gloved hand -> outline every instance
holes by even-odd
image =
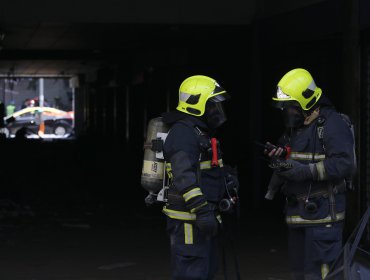
[[[285,181],[282,177],[278,176],[277,171],[276,171],[274,172],[273,172],[272,176],[268,185],[268,190],[265,196],[265,199],[269,200],[273,200],[274,197],[276,193],[279,189],[285,182]]]
[[[297,181],[316,180],[317,178],[317,172],[315,164],[309,163],[311,164],[303,164],[297,161],[289,159],[288,158],[285,162],[286,164],[286,168],[277,170],[277,175],[282,178],[289,181],[294,181],[299,182]]]
[[[219,223],[218,222],[214,212],[212,209],[211,210],[208,204],[198,209],[196,213],[196,217],[195,224],[199,229],[202,233],[213,236],[217,234],[218,228]]]
[[[186,191],[182,196],[183,196],[187,209],[192,213],[196,213],[196,219],[195,224],[203,233],[211,235],[215,235],[217,232],[218,222],[216,218],[213,210],[208,203],[200,188],[195,186]]]

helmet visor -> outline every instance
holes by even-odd
[[[231,98],[230,97],[230,96],[223,87],[221,87],[216,81],[214,91],[210,94],[209,101],[214,102],[220,102],[224,101]]]
[[[295,100],[281,101],[273,100],[272,102],[272,106],[274,107],[282,110],[291,107],[299,107],[300,109],[300,104],[296,101]]]
[[[222,125],[227,119],[222,103],[218,102],[207,102],[205,115],[208,126],[212,129],[215,129]]]

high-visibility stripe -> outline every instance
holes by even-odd
[[[326,279],[325,278],[327,275],[329,271],[329,265],[327,264],[322,264],[321,267],[321,275],[322,279]]]
[[[202,170],[207,169],[211,169],[212,167],[211,161],[204,161],[200,162],[200,169]],[[222,159],[219,159],[218,162],[220,167],[223,167],[223,163]]]
[[[217,214],[219,215],[216,215],[216,219],[218,220],[219,224],[222,224],[222,219],[221,215]]]
[[[211,161],[210,160],[208,161],[204,161],[200,162],[200,169],[202,170],[207,169],[211,169],[212,167]],[[166,171],[169,173],[171,173],[172,169],[171,167],[171,163],[166,163]],[[218,161],[220,167],[223,167],[223,161],[224,160],[220,159]]]
[[[208,204],[207,200],[206,202],[205,202],[200,205],[196,206],[196,207],[191,209],[190,212],[190,213],[194,213],[195,212],[202,207]]]
[[[203,194],[200,188],[198,187],[199,188],[194,188],[184,194],[183,193],[183,197],[185,201],[186,202],[193,198],[194,197],[203,195]]]
[[[188,223],[184,223],[184,230],[185,244],[193,244],[193,225]]]
[[[315,220],[311,220],[305,219],[300,216],[287,216],[286,218],[286,222],[289,224],[316,224],[321,223],[334,222],[329,214],[328,216],[322,219]],[[345,217],[345,212],[341,212],[336,214],[336,221],[339,221],[344,219]]]
[[[168,210],[165,206],[162,211],[165,214],[169,217],[174,219],[181,220],[188,220],[186,221],[195,220],[196,218],[196,214],[182,211],[178,211],[169,209]]]
[[[323,162],[320,162],[316,164],[316,167],[318,175],[318,180],[321,181],[327,179],[327,177],[325,167]]]
[[[324,160],[326,158],[325,155],[326,154],[319,154],[315,153],[315,154],[310,153],[296,152],[292,152],[290,155],[290,159],[303,160],[312,160],[310,159],[314,158],[314,160]]]
[[[172,173],[171,163],[166,163],[166,171],[168,175],[168,176],[171,180],[173,176]]]

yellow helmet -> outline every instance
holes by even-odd
[[[271,98],[276,102],[277,107],[282,108],[286,105],[291,104],[287,101],[295,101],[299,103],[300,107],[304,110],[308,110],[312,108],[317,102],[321,96],[322,90],[318,87],[316,85],[310,73],[306,70],[301,68],[297,68],[292,70],[285,74],[279,82],[277,86],[277,90],[276,97]]]
[[[197,116],[201,116],[204,114],[207,101],[210,99],[214,102],[219,102],[223,101],[228,98],[226,91],[217,83],[214,79],[207,76],[199,75],[189,77],[184,80],[180,86],[179,91],[179,102],[176,110],[192,115]]]

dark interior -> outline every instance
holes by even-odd
[[[286,259],[286,240],[283,216],[284,199],[281,195],[268,202],[264,197],[271,172],[263,158],[262,151],[254,142],[276,141],[283,129],[280,112],[271,106],[271,98],[282,75],[294,67],[307,68],[313,75],[316,83],[341,111],[349,115],[355,124],[359,170],[355,179],[356,189],[349,194],[345,237],[351,233],[369,204],[370,176],[369,148],[370,92],[370,6],[368,1],[323,1],[310,1],[297,8],[287,0],[280,10],[270,1],[240,3],[235,6],[217,0],[213,7],[200,6],[194,14],[184,6],[180,21],[171,17],[171,13],[148,4],[141,15],[138,6],[126,8],[121,4],[115,3],[122,13],[115,11],[113,1],[108,1],[109,9],[100,4],[75,4],[73,11],[40,3],[27,4],[15,20],[15,3],[6,2],[0,9],[0,77],[70,75],[79,78],[75,102],[75,138],[47,141],[36,139],[2,139],[0,143],[1,159],[1,175],[0,199],[3,205],[0,214],[0,259],[5,265],[0,271],[0,279],[104,279],[168,279],[169,253],[161,204],[148,208],[143,201],[147,193],[140,184],[146,126],[150,119],[176,107],[180,82],[192,74],[208,75],[216,79],[233,97],[226,105],[227,122],[218,133],[224,153],[224,160],[239,170],[241,206],[238,243],[242,275],[247,279],[289,279]],[[256,8],[255,13],[246,12],[244,19],[240,9],[247,8],[247,3]],[[369,242],[370,230],[363,237],[364,244]],[[116,267],[103,266],[110,263],[121,264]],[[266,260],[268,268],[263,268],[262,260]],[[91,272],[90,266],[100,269]],[[230,259],[230,272],[234,269]]]

